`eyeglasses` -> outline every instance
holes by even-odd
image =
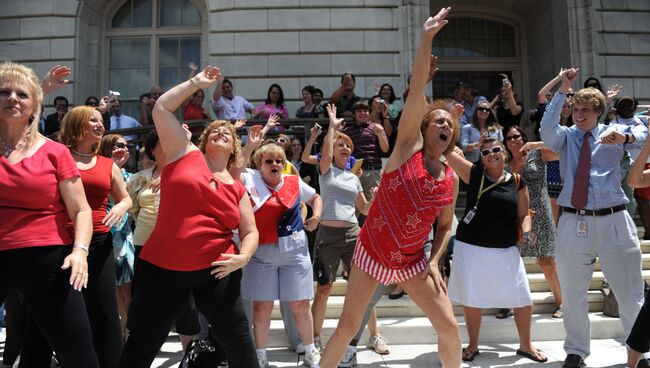
[[[485,149],[480,151],[481,157],[485,157],[493,153],[494,154],[496,154],[502,152],[503,150],[501,146],[495,146],[490,149]]]
[[[284,138],[278,138],[277,140],[276,138],[276,143],[283,143],[281,144],[287,143],[287,140]]]
[[[118,142],[113,145],[113,148],[118,148],[123,149],[128,148],[128,144],[126,143],[120,142]]]
[[[566,96],[570,98],[574,97],[575,94],[573,93],[567,93]]]
[[[478,109],[476,110],[483,112],[489,112],[490,110],[490,108],[486,107],[478,107]]]
[[[508,136],[504,139],[507,141],[513,140],[517,140],[521,138],[522,136],[519,134],[515,134],[511,136]]]
[[[284,163],[284,160],[280,159],[274,159],[276,160],[270,159],[266,159],[268,160],[264,160],[264,162],[266,165],[270,165],[274,164],[274,163],[279,165]]]

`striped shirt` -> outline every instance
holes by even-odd
[[[379,145],[379,141],[370,124],[364,124],[360,125],[356,123],[352,124],[347,124],[342,131],[345,134],[349,136],[354,144],[354,149],[353,154],[356,159],[364,159],[364,167],[368,167],[365,165],[371,165],[382,166],[381,158],[382,154]]]

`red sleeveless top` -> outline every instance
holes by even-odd
[[[380,186],[363,227],[358,236],[357,247],[362,247],[365,254],[377,265],[386,269],[396,270],[410,268],[421,262],[423,257],[423,246],[441,209],[453,204],[454,171],[445,164],[445,179],[437,180],[428,173],[424,166],[422,151],[419,151],[397,169],[383,175]]]
[[[112,171],[113,160],[104,156],[96,155],[96,163],[92,168],[85,170],[79,169],[86,198],[92,211],[93,229],[93,234],[109,233],[110,229],[102,223],[102,219],[106,216],[108,199],[111,187]],[[74,231],[72,222],[68,222],[67,227],[71,234]]]

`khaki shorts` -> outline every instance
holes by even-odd
[[[331,284],[336,280],[336,276],[339,264],[342,260],[345,270],[350,273],[352,259],[357,238],[360,230],[359,226],[355,223],[346,227],[332,227],[320,225],[316,236],[315,251],[315,262],[320,263],[322,270]]]

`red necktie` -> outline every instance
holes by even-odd
[[[574,180],[571,203],[574,208],[579,210],[585,208],[587,204],[589,185],[591,158],[591,151],[589,143],[589,139],[592,135],[590,131],[584,134],[581,150]]]

